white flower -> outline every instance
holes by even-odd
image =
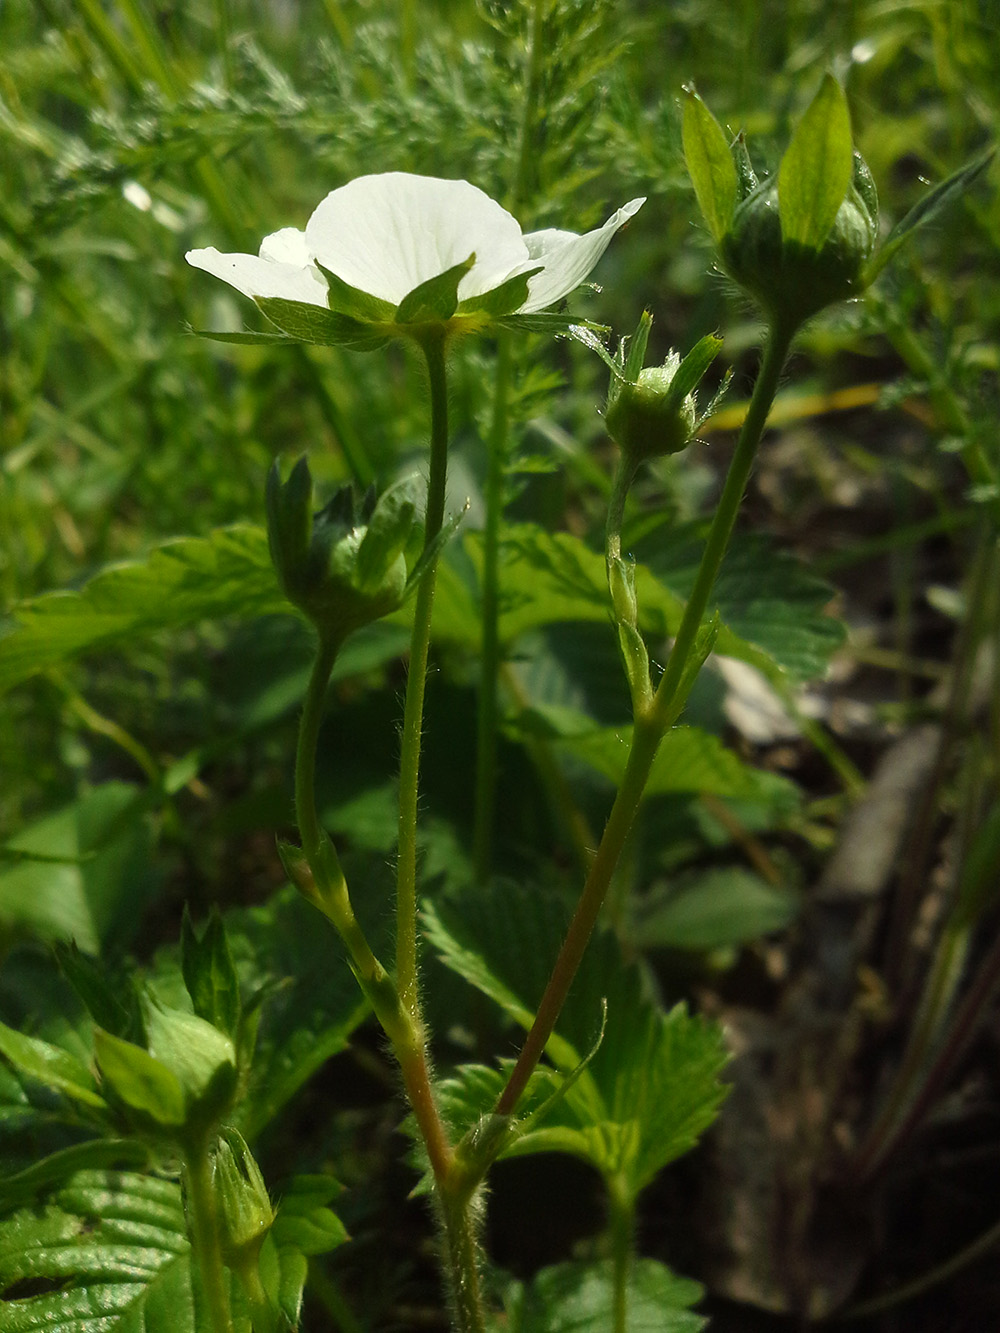
[[[538,327],[539,321],[523,319],[558,303],[584,281],[619,228],[638,211],[644,200],[637,198],[615,212],[603,226],[584,235],[553,229],[524,234],[516,220],[487,194],[467,182],[399,173],[363,176],[330,193],[314,211],[304,231],[287,227],[263,239],[259,255],[223,254],[213,248],[190,251],[185,258],[253,299],[285,334],[302,340],[370,346],[394,336],[444,324],[451,332],[498,322]]]

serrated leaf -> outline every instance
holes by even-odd
[[[726,136],[718,122],[692,86],[685,89],[685,99],[682,117],[682,141],[685,160],[700,208],[716,244],[728,233],[737,198],[738,184],[736,171]]]
[[[728,552],[712,597],[723,618],[715,650],[753,665],[770,678],[787,672],[798,680],[822,674],[834,649],[844,641],[844,626],[823,612],[834,591],[788,554],[775,550],[764,538],[738,538]],[[609,599],[605,558],[570,533],[550,533],[531,523],[507,526],[501,538],[501,596],[499,622],[501,641],[508,646],[522,634],[556,622],[587,621],[609,625]],[[649,564],[636,566],[636,587],[641,627],[646,635],[664,637],[676,633],[701,554],[699,525],[685,525],[647,540],[642,551]],[[480,623],[474,587],[445,560],[439,572],[435,608],[434,635],[477,650]],[[462,543],[477,573],[482,563],[482,534],[468,533]]]
[[[110,936],[120,944],[129,942],[139,919],[139,908],[158,881],[148,865],[153,835],[145,815],[143,790],[127,783],[111,782],[100,785],[70,804],[30,825],[6,844],[10,850],[48,850],[50,861],[26,860],[0,871],[0,922],[9,930],[26,933],[47,941],[76,939],[81,948],[95,954]]]
[[[778,175],[779,215],[783,240],[818,251],[830,234],[839,209],[846,196],[853,172],[853,145],[849,111],[843,88],[827,73],[816,95],[799,122],[780,164]]]
[[[236,1034],[240,1016],[240,1000],[239,983],[221,916],[214,910],[201,936],[197,935],[186,906],[182,920],[181,957],[184,980],[196,1015],[232,1037]]]
[[[89,1070],[66,1050],[8,1027],[0,1022],[0,1052],[22,1074],[93,1108],[106,1109],[106,1103],[97,1091],[96,1084]]]
[[[474,252],[466,259],[414,288],[400,302],[395,314],[396,322],[400,324],[432,323],[445,322],[450,319],[458,307],[458,287],[462,279],[471,269],[475,261]]]
[[[337,1248],[349,1238],[343,1223],[328,1206],[329,1202],[341,1192],[341,1185],[329,1176],[303,1175],[294,1177],[281,1192],[280,1203],[271,1234],[278,1249],[292,1248],[307,1256],[323,1254]]]
[[[745,763],[715,736],[696,727],[680,726],[668,732],[658,750],[644,794],[646,798],[665,794],[698,793],[733,799],[757,799],[782,785],[794,792],[794,785],[772,774],[762,772]],[[585,762],[619,785],[624,775],[629,749],[631,728],[595,728],[587,733],[564,738],[559,742],[560,748]]]
[[[341,346],[356,350],[372,350],[385,346],[390,340],[390,334],[350,316],[317,306],[283,299],[257,297],[255,302],[266,317],[294,341],[326,346]]]
[[[177,539],[157,548],[141,561],[112,566],[95,575],[79,592],[52,592],[19,604],[11,612],[14,625],[0,640],[0,692],[40,671],[57,666],[85,651],[134,640],[137,636],[192,625],[209,618],[233,615],[258,616],[291,609],[279,589],[270,558],[265,530],[252,524],[218,529],[207,537]]]
[[[200,1333],[180,1191],[176,1182],[119,1171],[83,1171],[74,1175],[48,1197],[47,1203],[10,1214],[0,1220],[0,1290],[9,1291],[24,1280],[46,1290],[17,1298],[9,1294],[3,1303],[3,1333]]]
[[[798,895],[770,884],[742,867],[722,867],[705,872],[667,896],[651,896],[646,898],[639,909],[631,937],[640,948],[658,947],[702,951],[739,946],[788,926],[800,910],[801,901]]]
[[[604,1039],[582,1072],[537,1128],[532,1127],[512,1144],[511,1154],[555,1150],[578,1155],[606,1176],[615,1175],[634,1196],[671,1160],[688,1150],[713,1118],[724,1094],[717,1078],[726,1057],[717,1029],[687,1014],[681,1005],[664,1014],[646,998],[638,969],[624,964],[616,940],[601,931],[591,941],[546,1052],[557,1068],[571,1073],[593,1045],[607,1001],[607,1022]],[[529,1026],[565,933],[566,915],[561,904],[537,889],[509,885],[457,902],[443,898],[425,907],[427,935],[446,965],[493,999],[523,1028]]]
[[[527,1286],[514,1282],[505,1294],[506,1321],[504,1327],[507,1333],[606,1333],[615,1326],[613,1264],[607,1260],[596,1263],[566,1263],[542,1269]],[[637,1259],[630,1267],[627,1289],[627,1333],[699,1333],[707,1322],[689,1308],[705,1295],[699,1283],[678,1276],[654,1259]]]
[[[866,270],[864,277],[865,286],[870,283],[891,259],[913,231],[929,221],[965,191],[980,174],[990,165],[996,151],[991,149],[955,172],[928,192],[893,228]]]

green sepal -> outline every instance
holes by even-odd
[[[738,182],[737,192],[738,202],[742,202],[757,188],[759,181],[753,166],[746,144],[745,133],[741,130],[732,146],[731,151]]]
[[[458,314],[481,313],[496,317],[509,315],[517,311],[527,301],[529,293],[529,278],[542,271],[544,266],[539,266],[509,278],[497,287],[481,295],[464,300],[458,304]]]
[[[92,1108],[104,1109],[107,1103],[97,1092],[93,1077],[85,1065],[68,1051],[0,1023],[0,1054],[10,1062],[19,1073]]]
[[[685,160],[699,206],[715,242],[719,242],[728,230],[740,190],[737,172],[726,136],[718,122],[697,93],[692,83],[684,87],[685,97],[682,119],[682,141]]]
[[[637,382],[644,365],[649,336],[652,324],[651,311],[645,310],[640,318],[635,334],[627,339],[623,338],[619,347],[620,358],[623,362],[622,366],[623,378],[633,384]]]
[[[323,273],[328,285],[328,305],[330,310],[362,322],[387,323],[393,320],[394,308],[392,303],[353,287],[317,261],[316,266]]]
[[[141,1047],[96,1028],[94,1034],[96,1061],[104,1082],[120,1101],[133,1110],[142,1113],[158,1125],[170,1129],[178,1129],[186,1123],[187,1111],[184,1090],[177,1075]]]
[[[579,323],[579,318],[572,313],[548,312],[517,313],[498,317],[493,321],[496,326],[524,332],[550,334],[568,332],[574,325]]]
[[[328,346],[341,346],[357,350],[372,350],[385,346],[394,334],[381,329],[378,325],[367,324],[350,316],[315,305],[278,298],[256,297],[255,302],[264,315],[293,341]]]
[[[217,909],[213,909],[201,937],[197,936],[186,904],[182,919],[181,948],[181,962],[183,978],[196,1015],[230,1037],[236,1037],[241,1011],[238,979],[221,916]]]
[[[284,333],[277,333],[246,331],[233,332],[196,329],[189,326],[188,331],[194,336],[225,343],[240,345],[291,344],[300,341]]]
[[[696,388],[723,346],[723,340],[713,333],[702,337],[681,361],[670,384],[669,391],[670,400],[674,406],[679,408],[684,399]]]
[[[98,963],[81,951],[75,941],[68,943],[59,940],[54,947],[55,957],[60,970],[86,1008],[89,1014],[98,1025],[120,1037],[137,1034],[141,1027],[136,994],[130,978],[125,978],[113,986]],[[127,1003],[123,1003],[121,991],[124,991]]]
[[[972,183],[992,162],[996,150],[992,148],[951,175],[928,192],[893,228],[878,252],[865,270],[864,279],[866,285],[870,284],[914,231],[933,218],[956,197],[965,192]]]
[[[831,75],[827,74],[813,100],[797,124],[778,171],[779,216],[783,241],[818,252],[829,236],[852,179],[854,154],[849,110],[843,89]]]
[[[229,1036],[198,1015],[162,1005],[147,994],[143,1005],[149,1055],[173,1074],[180,1084],[185,1100],[187,1120],[194,1119],[202,1123],[220,1119],[231,1107],[238,1080],[235,1045]]]
[[[444,323],[451,319],[458,307],[458,288],[462,279],[473,267],[476,256],[473,252],[467,259],[417,286],[403,298],[395,312],[395,322],[401,325],[431,323]]]
[[[393,567],[406,550],[416,513],[416,480],[413,476],[402,479],[386,490],[379,498],[368,518],[366,530],[357,551],[355,562],[355,583],[361,593],[373,593],[382,586]]]

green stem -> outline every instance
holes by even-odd
[[[475,1202],[464,1194],[454,1199],[443,1189],[440,1196],[442,1229],[453,1314],[457,1333],[487,1333],[480,1284],[480,1248],[476,1232]]]
[[[628,1289],[634,1255],[635,1217],[635,1200],[623,1179],[617,1177],[608,1181],[610,1225],[613,1271],[613,1333],[627,1333]]]
[[[209,1325],[213,1333],[233,1333],[228,1287],[222,1256],[218,1216],[213,1185],[211,1160],[207,1143],[203,1140],[189,1145],[184,1155],[184,1177],[189,1235],[193,1257],[199,1274],[208,1312]]]
[[[486,517],[483,544],[482,593],[481,602],[482,638],[477,725],[475,811],[473,849],[473,864],[476,881],[483,884],[489,879],[492,858],[496,780],[498,707],[498,678],[500,663],[499,627],[499,542],[502,512],[505,448],[508,424],[507,407],[512,358],[510,333],[502,330],[499,335],[493,413],[488,448],[488,468],[485,493]]]
[[[654,711],[663,720],[669,719],[669,709],[682,679],[698,631],[707,609],[711,592],[725,553],[756,455],[757,450],[778,386],[795,328],[775,323],[769,330],[761,365],[723,490],[710,528],[695,584],[689,599],[671,652],[654,700]]]
[[[440,1181],[446,1176],[452,1158],[451,1148],[435,1102],[423,1042],[419,1013],[413,1013],[402,1001],[398,988],[373,952],[353,910],[345,878],[333,845],[320,826],[315,799],[315,772],[317,745],[327,685],[340,643],[336,637],[321,637],[303,708],[296,760],[296,810],[303,850],[312,878],[312,885],[299,885],[334,925],[348,949],[354,974],[388,1037],[399,1062],[407,1094],[426,1145],[435,1177]]]
[[[436,569],[433,563],[424,573],[416,594],[401,742],[399,793],[397,889],[397,982],[403,1006],[419,1025],[419,1003],[417,979],[417,910],[416,889],[417,867],[417,823],[421,737]],[[431,424],[430,462],[425,530],[425,551],[441,531],[444,513],[448,436],[448,413],[444,337],[440,334],[426,337],[421,344],[429,374],[432,419]]]
[[[673,720],[672,705],[680,685],[724,555],[795,329],[777,325],[770,329],[761,366],[718,507],[711,526],[694,587],[657,693],[647,706],[636,710],[632,740],[624,775],[582,893],[527,1037],[507,1084],[495,1105],[496,1114],[512,1115],[552,1032],[594,927],[637,811],[663,734]]]

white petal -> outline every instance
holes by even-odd
[[[265,237],[260,246],[260,257],[269,260],[291,264],[300,267],[307,267],[312,261],[304,231],[291,227],[287,227]]]
[[[240,253],[223,254],[213,247],[188,252],[185,257],[188,263],[223,280],[248,297],[278,298],[326,307],[328,287],[316,269]]]
[[[640,198],[631,201],[620,209],[600,228],[581,236],[553,229],[530,233],[523,238],[532,258],[544,264],[544,270],[529,281],[529,296],[519,312],[528,313],[542,310],[562,299],[584,281],[604,252],[617,230],[639,210],[646,199]]]
[[[316,259],[348,284],[397,305],[415,287],[476,254],[476,263],[459,285],[459,299],[478,295],[498,285],[528,258],[517,220],[486,194],[466,181],[417,176],[405,173],[386,173],[360,177],[327,195],[314,212],[306,227],[306,242]]]

